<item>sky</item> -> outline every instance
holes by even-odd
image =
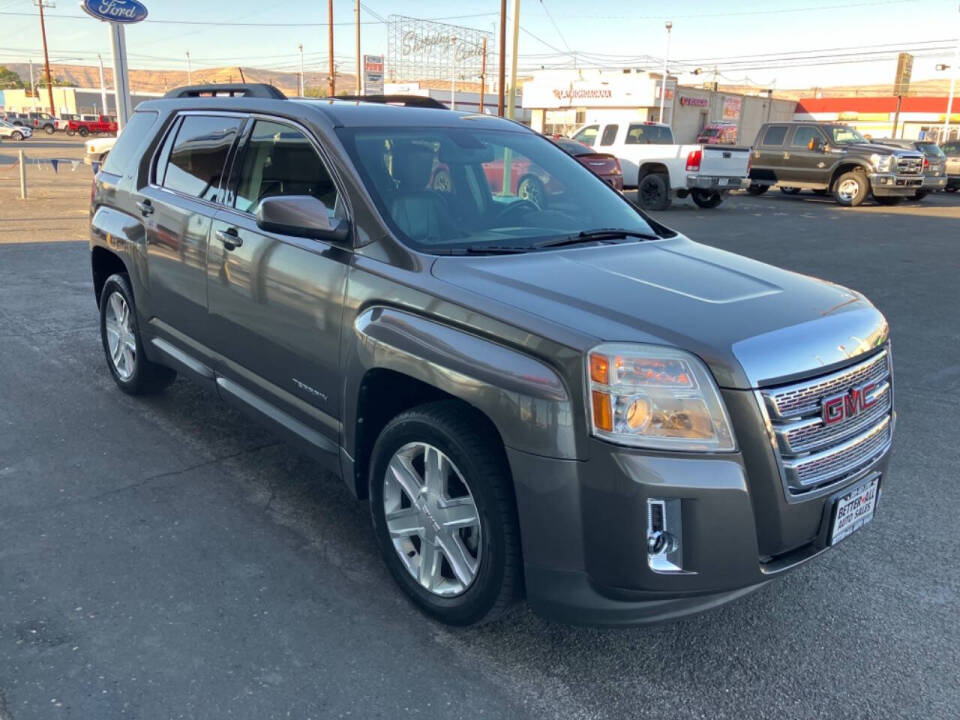
[[[716,64],[721,83],[773,88],[892,83],[898,50],[914,51],[914,80],[950,76],[935,69],[937,62],[954,65],[953,52],[960,29],[959,0],[727,0],[622,1],[520,0],[519,67],[526,72],[542,67],[627,66],[654,69],[667,52],[665,20],[673,21],[670,51],[671,69],[685,84],[711,79]],[[298,67],[297,45],[303,43],[307,71],[327,70],[327,3],[321,0],[266,3],[261,0],[142,0],[151,13],[147,21],[126,29],[131,68],[186,69],[185,53],[190,51],[193,68],[238,65],[296,71]],[[361,44],[364,53],[387,54],[387,26],[381,21],[392,14],[411,15],[495,32],[499,13],[499,0],[362,0]],[[61,1],[46,11],[51,62],[95,65],[97,52],[109,63],[109,34],[105,25],[83,15],[77,0]],[[0,62],[42,61],[41,33],[34,0],[0,0]],[[339,71],[352,72],[355,54],[353,0],[334,0],[335,56]],[[705,78],[692,74],[699,67]]]

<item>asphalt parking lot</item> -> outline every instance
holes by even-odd
[[[892,322],[899,417],[892,464],[876,520],[832,552],[761,591],[712,613],[655,627],[607,630],[566,627],[541,620],[522,607],[504,621],[477,629],[451,630],[424,619],[396,591],[377,555],[366,508],[310,460],[181,379],[163,396],[142,400],[120,394],[109,377],[100,345],[85,242],[0,244],[0,720],[44,718],[643,718],[955,718],[960,716],[960,534],[957,530],[960,394],[960,196],[939,194],[920,204],[845,210],[811,194],[788,197],[774,192],[758,198],[741,195],[708,212],[680,202],[659,219],[700,241],[859,289],[870,297]]]

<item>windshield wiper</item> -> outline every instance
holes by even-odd
[[[441,248],[429,250],[432,254],[461,256],[470,255],[488,255],[517,254],[529,252],[532,248],[530,247],[508,246],[492,245],[475,245],[466,247],[450,248]]]
[[[660,236],[648,233],[618,228],[601,228],[596,230],[582,231],[575,235],[561,237],[539,242],[532,246],[537,249],[548,248],[579,244],[600,241],[633,237],[645,240],[659,240]]]

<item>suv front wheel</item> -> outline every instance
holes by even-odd
[[[115,381],[122,391],[132,395],[158,393],[171,384],[176,377],[176,373],[171,369],[148,360],[144,353],[133,296],[128,276],[124,274],[113,274],[105,281],[100,300],[100,325],[102,342],[108,366]]]
[[[386,425],[376,442],[370,462],[370,503],[377,542],[392,577],[423,612],[450,625],[471,625],[494,620],[522,594],[522,570],[518,524],[506,459],[500,440],[481,414],[459,401],[449,400],[426,404],[400,414]]]

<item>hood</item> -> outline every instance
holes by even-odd
[[[745,389],[784,382],[839,366],[883,343],[887,337],[887,321],[862,295],[841,286],[791,272],[693,242],[680,236],[666,240],[502,256],[438,258],[431,270],[436,278],[516,308],[518,314],[532,314],[578,331],[592,342],[639,342],[669,345],[693,352],[708,364],[721,387]]]
[[[840,146],[843,150],[867,154],[890,155],[894,154],[923,155],[920,151],[913,149],[875,143],[855,143],[847,145]]]

